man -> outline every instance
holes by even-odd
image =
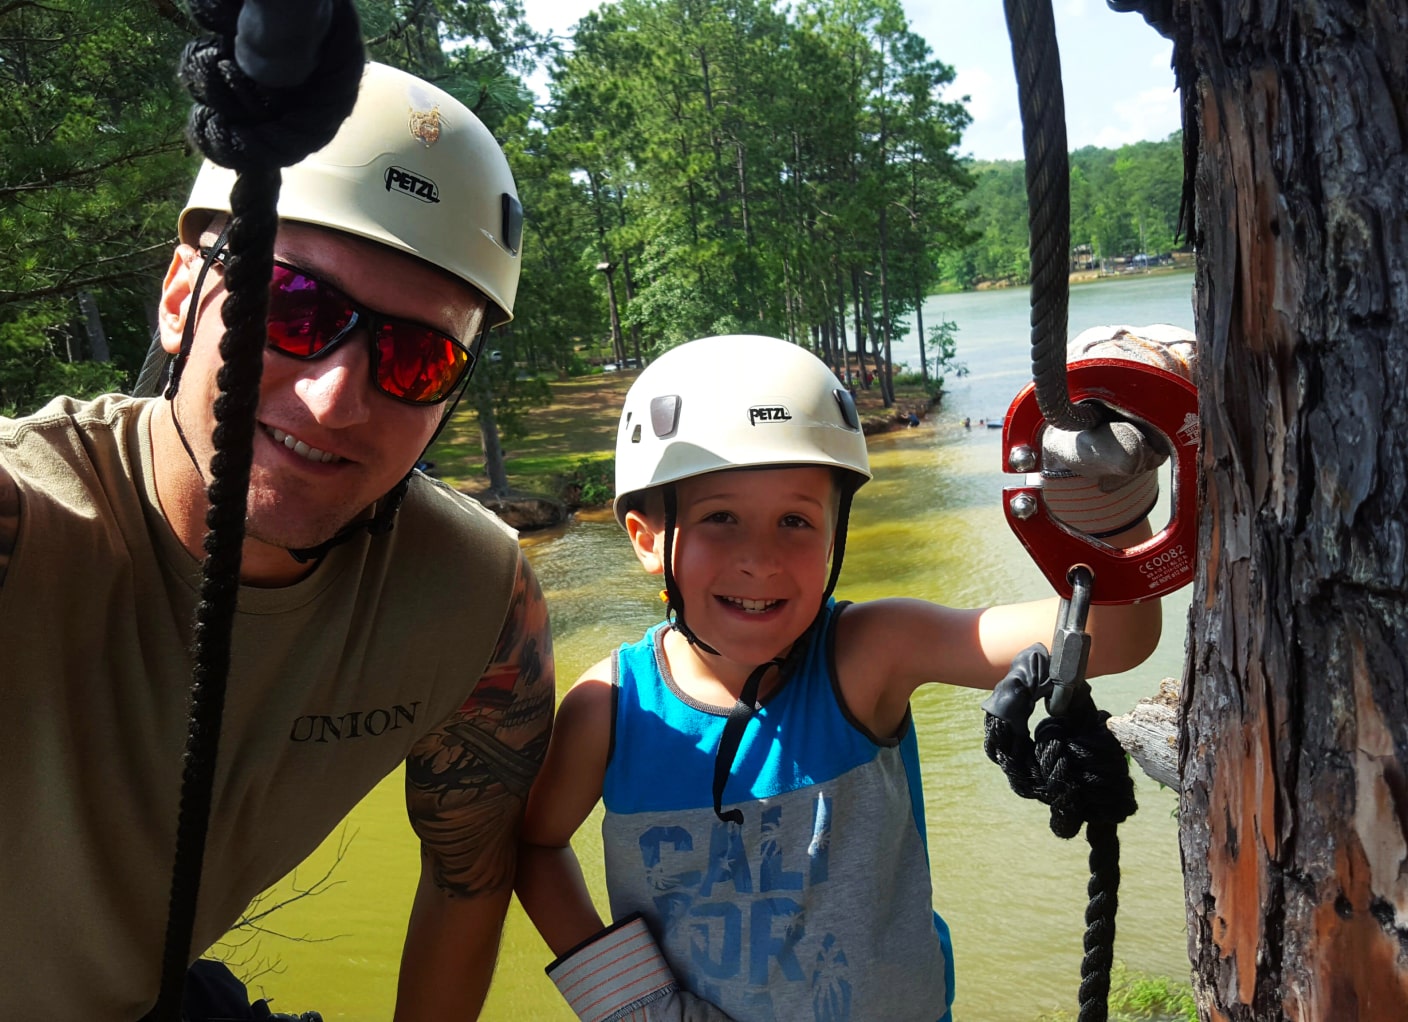
[[[408,811],[423,853],[397,993],[397,1019],[475,1018],[489,982],[512,883],[518,822],[549,733],[554,694],[550,636],[542,595],[512,533],[476,503],[413,470],[468,379],[485,327],[509,320],[519,273],[520,209],[506,159],[486,129],[453,97],[402,71],[369,63],[354,111],[328,146],[284,172],[233,647],[192,956],[216,942],[254,897],[297,865],[374,785],[404,760]],[[85,403],[61,398],[23,420],[0,420],[0,744],[0,984],[6,1017],[137,1020],[156,999],[175,838],[211,456],[231,173],[205,165],[180,220],[180,240],[160,293],[159,333],[175,382],[155,400],[109,396]]]

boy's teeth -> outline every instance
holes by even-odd
[[[730,597],[724,597],[727,601],[747,611],[754,612],[759,612],[767,610],[776,605],[778,601],[774,600],[758,600]]]
[[[322,463],[326,463],[338,460],[339,456],[313,447],[277,428],[271,428],[269,432],[274,440],[308,460]]]

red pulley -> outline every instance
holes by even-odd
[[[1193,579],[1196,542],[1196,457],[1199,440],[1196,387],[1174,373],[1123,359],[1093,359],[1069,363],[1066,372],[1071,402],[1097,401],[1123,418],[1161,434],[1172,452],[1171,515],[1168,524],[1149,540],[1123,550],[1064,525],[1049,513],[1040,486],[1020,485],[1004,487],[1004,512],[1011,527],[1057,593],[1068,600],[1074,591],[1067,574],[1077,565],[1088,565],[1094,576],[1092,603],[1124,605],[1158,597],[1178,589]],[[1002,436],[1004,472],[1025,474],[1041,470],[1040,433],[1046,422],[1039,409],[1035,387],[1029,383],[1014,400],[1005,417]]]

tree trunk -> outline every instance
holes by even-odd
[[[90,361],[106,363],[111,360],[110,349],[95,296],[91,291],[84,290],[78,293],[77,299],[83,318],[87,343],[87,354]]]
[[[836,331],[844,372],[842,380],[849,387],[854,388],[854,380],[851,369],[846,328],[845,288],[839,260],[834,260],[836,283],[836,300],[832,312],[836,318]]]
[[[502,498],[508,496],[509,488],[505,461],[494,409],[493,391],[487,376],[483,373],[470,381],[475,400],[484,458],[484,465],[490,492],[496,497]]]
[[[880,246],[880,274],[879,279],[881,295],[881,334],[883,342],[884,364],[881,376],[885,407],[890,407],[894,400],[892,361],[892,343],[890,321],[888,279],[888,209],[882,205],[879,218]]]
[[[865,338],[862,321],[863,315],[860,281],[860,269],[853,264],[850,270],[855,334],[855,349],[858,375],[862,386],[867,390],[870,384],[864,356],[865,346]],[[865,326],[869,325],[867,315]]]
[[[893,394],[886,384],[886,376],[880,364],[881,356],[880,346],[875,329],[876,321],[872,307],[870,279],[866,276],[860,280],[860,299],[873,364],[875,368],[875,381],[879,384],[884,409],[893,406]]]
[[[924,297],[922,288],[916,290],[916,322],[922,378],[926,387],[929,382],[929,376],[923,320],[923,303]]]
[[[1190,944],[1201,1017],[1212,1020],[1408,1020],[1408,537],[1404,513],[1408,484],[1408,185],[1408,1],[1180,0],[1174,6],[1175,59],[1197,123],[1196,211],[1199,239],[1195,310],[1200,347],[1202,513],[1180,752],[1183,774],[1180,820]]]

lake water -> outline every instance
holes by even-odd
[[[962,607],[1048,596],[1048,587],[1006,526],[998,502],[1002,486],[1000,431],[977,428],[978,418],[999,418],[1030,375],[1027,291],[1014,289],[932,297],[925,305],[925,327],[944,319],[957,323],[958,356],[970,373],[949,381],[944,402],[922,427],[871,438],[873,481],[858,494],[839,597],[855,600],[906,594]],[[957,964],[956,1018],[961,1022],[1029,1022],[1044,1011],[1076,1011],[1087,873],[1085,840],[1061,841],[1049,832],[1045,807],[1017,797],[982,751],[981,693],[930,686],[913,701],[923,766],[936,905],[952,928]],[[270,922],[275,931],[231,951],[246,973],[269,967],[253,984],[275,996],[275,1011],[320,1010],[327,1019],[390,1019],[405,918],[417,877],[417,849],[405,819],[399,771],[368,796],[334,837],[273,896],[307,888],[331,869],[330,886],[279,911]],[[658,586],[640,572],[614,519],[585,514],[563,529],[523,540],[553,612],[560,690],[609,649],[636,637],[659,617]],[[1123,872],[1115,956],[1132,970],[1187,979],[1188,967],[1174,795],[1135,771],[1140,811],[1120,829]],[[1071,289],[1070,333],[1098,324],[1167,322],[1192,328],[1191,274],[1096,282]],[[515,904],[506,927],[499,965],[484,1015],[489,1020],[572,1019],[541,970],[552,957]],[[1120,714],[1182,669],[1188,589],[1164,599],[1164,636],[1152,658],[1134,672],[1094,682],[1101,708]],[[599,835],[594,817],[576,842],[579,855],[602,906]],[[917,342],[895,343],[894,360],[918,365]]]

